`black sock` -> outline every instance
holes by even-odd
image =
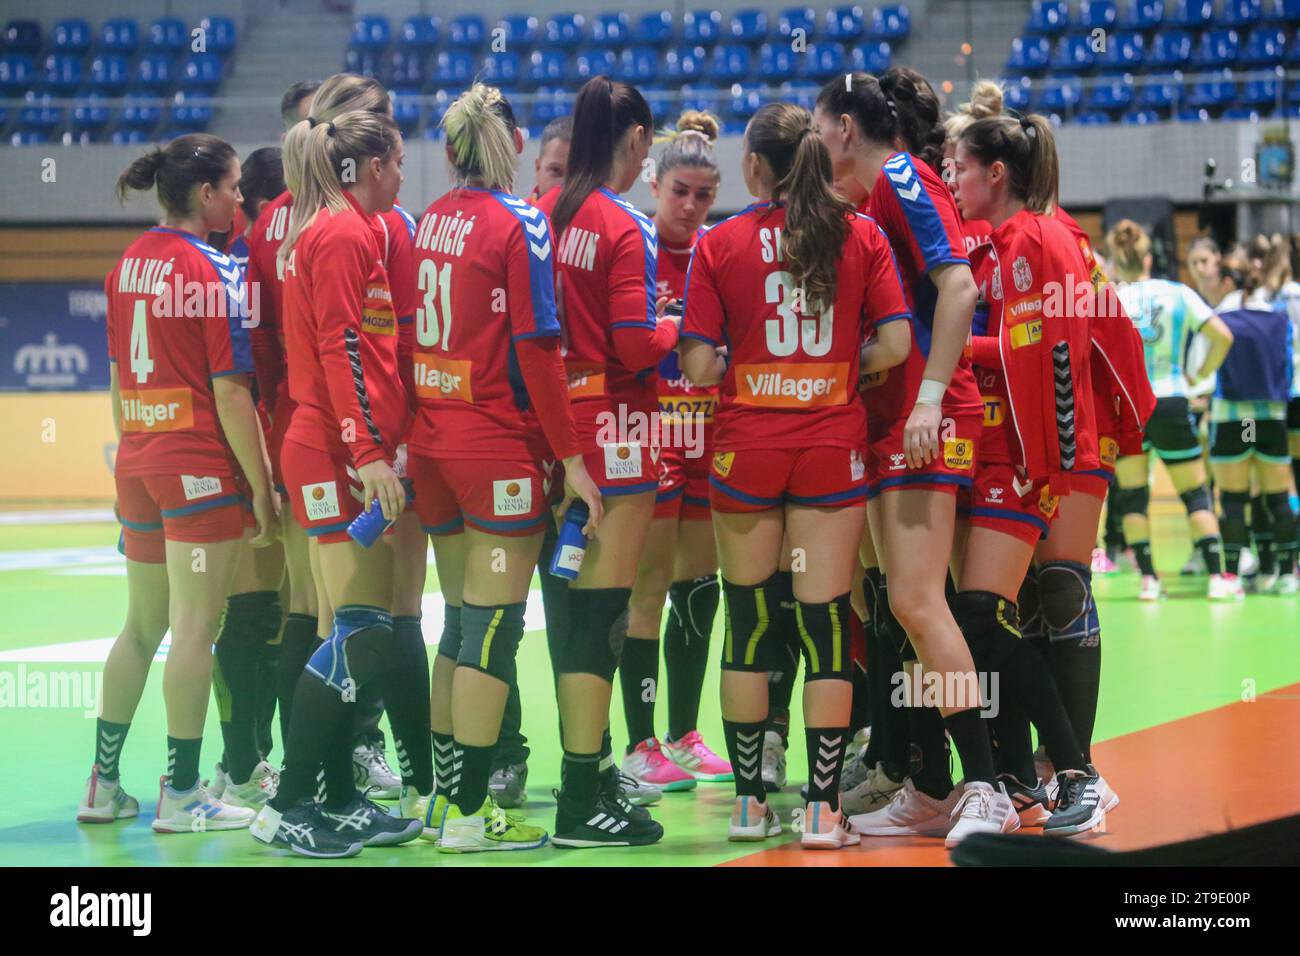
[[[964,781],[969,782],[980,781],[992,784],[996,781],[987,729],[979,708],[969,708],[943,717],[943,723],[952,738],[962,764]]]
[[[1047,658],[1053,679],[1068,713],[1071,727],[1085,763],[1092,763],[1091,746],[1095,723],[1099,693],[1101,665],[1101,645],[1099,635],[1093,640],[1066,640],[1049,642]]]
[[[924,706],[905,707],[904,718],[910,741],[910,754],[906,766],[907,773],[918,790],[936,799],[942,800],[952,791],[951,756],[944,719],[937,708]]]
[[[619,666],[619,673],[625,718],[629,737],[628,752],[643,741],[655,737],[654,722],[655,707],[659,678],[659,640],[629,636],[624,643]]]
[[[197,784],[202,738],[177,738],[167,735],[168,755],[168,784],[174,791],[181,792],[190,790]]]
[[[454,759],[454,738],[452,734],[447,734],[431,731],[431,737],[433,758],[435,767],[435,792],[437,796],[450,797]]]
[[[522,710],[517,675],[512,675],[509,686],[497,743],[494,748],[493,768],[501,768],[516,764],[525,764],[529,755],[526,738],[522,732]]]
[[[318,774],[330,750],[337,750],[340,740],[346,741],[351,735],[351,711],[339,692],[311,674],[304,672],[300,675],[285,746],[284,765],[276,795],[270,803],[280,813],[318,792]],[[353,792],[351,773],[351,754],[345,751],[347,785]]]
[[[1200,552],[1205,563],[1208,574],[1215,575],[1223,573],[1223,541],[1219,535],[1211,535],[1197,540],[1195,546]]]
[[[380,682],[386,709],[393,732],[394,745],[403,785],[412,786],[421,794],[431,793],[433,785],[433,767],[430,740],[430,696],[429,665],[419,616],[400,616],[393,619],[393,660]]]
[[[260,758],[257,735],[259,681],[258,673],[270,617],[274,613],[278,625],[279,604],[277,592],[268,591],[231,595],[227,600],[214,651],[214,692],[217,700],[223,738],[225,770],[235,784],[246,783]]]
[[[1107,492],[1104,543],[1107,551],[1112,558],[1123,550],[1126,545],[1123,529],[1123,515],[1117,504],[1118,483],[1112,479]]]
[[[827,802],[833,811],[839,809],[839,785],[846,747],[851,735],[849,728],[805,728],[807,750],[809,802]]]
[[[562,765],[562,785],[560,797],[561,806],[572,806],[579,812],[584,812],[595,804],[599,790],[600,774],[599,766],[601,759],[599,754],[580,754],[567,751],[563,752]]]
[[[259,753],[262,759],[267,759],[274,749],[273,729],[277,704],[277,674],[281,645],[278,629],[274,639],[263,644],[258,664],[257,679],[257,731],[256,735]]]
[[[318,621],[316,617],[298,613],[291,613],[286,616],[282,635],[275,681],[282,746],[287,741],[291,719],[291,709],[299,677],[316,646]]]
[[[880,572],[873,616],[875,653],[868,670],[872,698],[880,701],[872,716],[880,722],[873,722],[872,736],[878,758],[893,774],[904,774],[912,761],[912,749],[918,742],[916,735],[918,730],[922,733],[921,754],[924,768],[936,775],[928,778],[934,787],[952,788],[947,757],[947,743],[938,714],[918,715],[910,713],[914,708],[901,708],[894,705],[894,689],[902,674],[904,659],[915,660],[915,652],[904,630],[898,622],[890,606],[887,576]],[[938,758],[944,757],[940,768]]]
[[[761,774],[763,741],[765,722],[741,723],[727,720],[724,715],[723,722],[724,734],[729,758],[734,771],[735,792],[737,796],[751,796],[761,801],[767,800]]]
[[[119,763],[126,736],[130,728],[130,723],[120,724],[97,718],[95,764],[100,777],[112,781],[119,779]]]
[[[1144,576],[1156,576],[1152,557],[1150,541],[1134,541],[1130,543],[1140,574]]]
[[[345,716],[336,728],[326,750],[318,780],[317,800],[329,809],[340,809],[354,802],[358,797],[353,753],[356,739],[354,731],[359,703],[350,702],[345,704]]]
[[[989,720],[989,727],[995,770],[999,775],[1009,774],[1027,786],[1036,786],[1036,770],[1033,755],[1033,746],[1030,717],[1015,695],[1003,693],[997,714]]]
[[[1274,540],[1272,517],[1265,496],[1260,495],[1251,496],[1249,509],[1250,515],[1250,536],[1258,553],[1259,563],[1259,574],[1270,575],[1277,573],[1277,558]],[[1224,538],[1225,556],[1227,549],[1226,534]]]
[[[852,685],[852,693],[850,719],[850,726],[854,733],[871,725],[871,712],[870,689],[866,671],[854,664],[850,668],[850,678]]]
[[[785,650],[783,661],[790,662],[780,671],[773,671],[769,676],[769,710],[766,729],[778,733],[782,739],[782,746],[787,748],[790,719],[790,706],[802,655],[801,644],[797,631],[792,583],[792,571],[777,571],[769,583],[775,611],[770,617],[770,627],[774,634],[768,637]]]
[[[455,747],[456,762],[461,768],[454,772],[451,798],[463,815],[471,815],[481,808],[487,796],[493,750],[495,746],[478,747],[456,742]]]
[[[1264,495],[1264,504],[1270,514],[1270,524],[1272,529],[1274,549],[1277,556],[1277,572],[1284,575],[1292,573],[1296,565],[1297,529],[1297,519],[1290,506],[1290,495],[1286,492],[1277,492]]]
[[[668,740],[677,741],[697,727],[699,707],[708,663],[709,644],[721,588],[716,574],[672,583],[669,590],[670,608],[663,638],[663,648],[668,688]]]
[[[602,735],[601,747],[599,753],[600,762],[602,769],[613,769],[617,772],[617,765],[613,758],[612,738],[609,727],[606,726]]]

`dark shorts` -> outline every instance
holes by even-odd
[[[1280,420],[1243,421],[1212,422],[1210,426],[1210,461],[1228,464],[1253,458],[1271,464],[1286,464],[1290,462],[1287,422]]]
[[[1163,461],[1173,464],[1198,458],[1202,452],[1193,417],[1190,412],[1187,397],[1167,397],[1158,399],[1153,413],[1146,427],[1144,449],[1154,448],[1157,454]]]

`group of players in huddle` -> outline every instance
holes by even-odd
[[[387,92],[375,81],[346,73],[289,91],[283,151],[260,149],[242,165],[231,146],[207,134],[184,135],[134,161],[118,191],[155,189],[165,217],[131,245],[106,281],[119,517],[130,591],[127,622],[107,661],[95,759],[77,820],[104,823],[139,814],[120,781],[118,759],[157,646],[171,629],[164,679],[169,751],[153,828],[161,833],[250,827],[256,840],[312,857],[342,857],[423,837],[445,852],[655,844],[664,833],[645,806],[700,781],[735,781],[729,840],[762,842],[783,830],[767,795],[782,786],[791,689],[802,658],[808,771],[800,840],[805,848],[837,849],[876,835],[966,836],[1034,826],[1057,836],[1094,830],[1120,799],[1091,763],[1102,651],[1089,565],[1116,461],[1139,454],[1155,401],[1139,335],[1079,227],[1058,204],[1059,163],[1049,122],[1005,110],[990,87],[945,121],[930,83],[900,67],[878,77],[854,72],[821,89],[814,109],[769,102],[747,123],[740,171],[719,169],[712,116],[687,112],[655,162],[653,218],[622,199],[648,164],[657,121],[637,88],[597,76],[580,89],[571,119],[546,130],[533,195],[513,195],[524,135],[501,91],[475,83],[441,120],[455,187],[416,217],[396,206],[404,151]],[[564,756],[550,834],[521,814],[527,768],[515,663],[533,571],[540,571]],[[391,812],[356,787],[354,744],[387,711],[400,775]],[[695,727],[719,599],[724,760]],[[549,573],[559,523],[572,508],[588,542],[574,581]],[[431,675],[420,622],[429,543],[445,609]],[[198,778],[209,687],[216,689],[225,746],[214,780]],[[754,204],[705,230],[721,175],[741,175]],[[608,713],[617,673],[630,737],[620,764],[613,755]],[[665,595],[668,735],[656,735],[655,704]],[[389,530],[369,548],[349,536],[354,519],[378,508]],[[268,763],[276,707],[284,743],[281,769]],[[702,442],[659,441],[697,429]],[[950,741],[964,775],[951,779]]]

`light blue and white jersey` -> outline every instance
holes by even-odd
[[[1147,372],[1156,398],[1185,397],[1189,389],[1185,365],[1189,341],[1204,325],[1213,313],[1208,304],[1193,290],[1183,284],[1163,279],[1147,279],[1117,284],[1120,299],[1143,339]]]

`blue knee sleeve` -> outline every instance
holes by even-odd
[[[332,632],[312,655],[306,666],[306,670],[312,673],[328,686],[341,692],[356,691],[357,682],[349,665],[346,650],[346,642],[354,633],[371,628],[386,628],[391,632],[393,623],[391,615],[381,609],[367,606],[346,606],[336,610]]]
[[[1077,641],[1090,645],[1099,643],[1100,627],[1098,613],[1092,590],[1091,571],[1087,566],[1072,561],[1051,561],[1040,566],[1038,575],[1040,612],[1045,631],[1051,642]]]

